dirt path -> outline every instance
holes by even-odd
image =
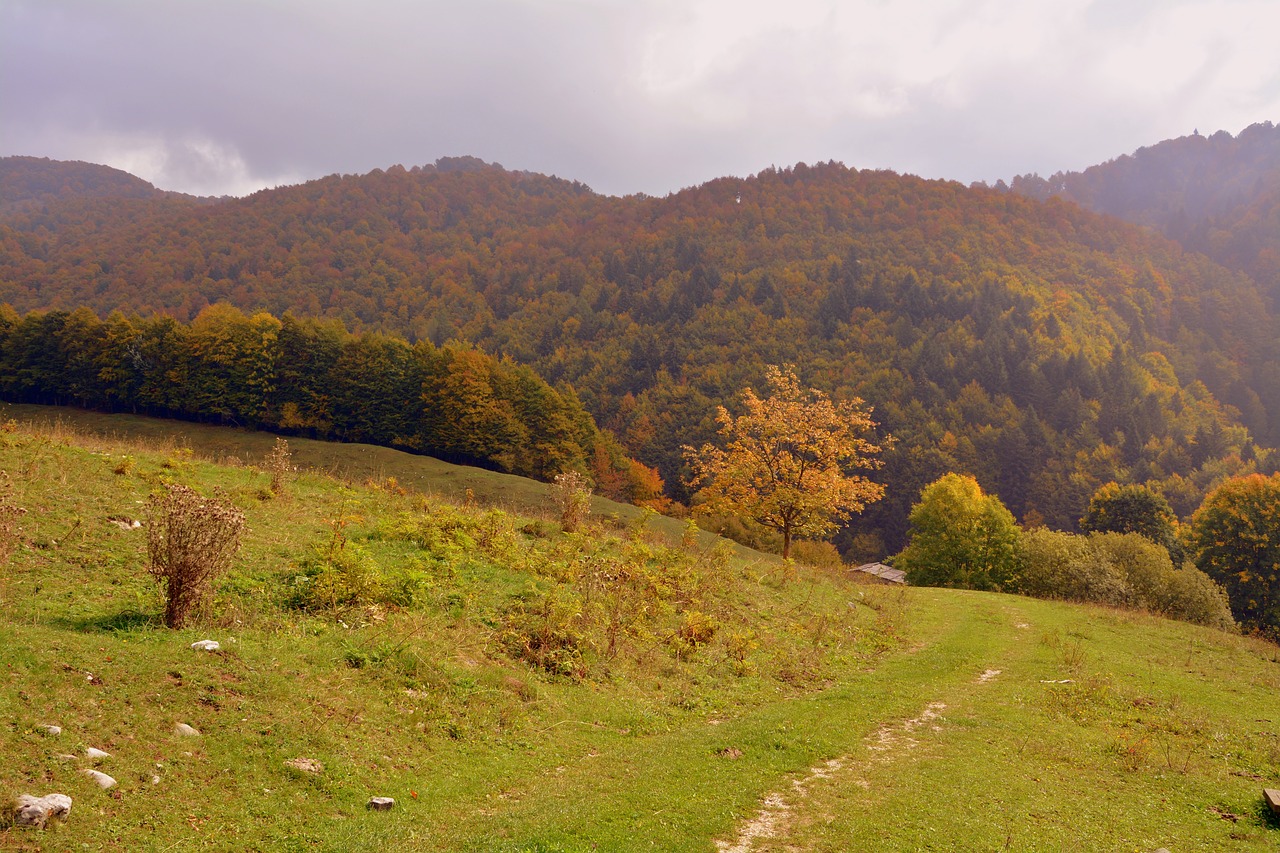
[[[855,756],[847,755],[829,760],[813,767],[803,777],[792,780],[790,790],[768,794],[756,815],[741,826],[735,839],[731,841],[719,840],[715,844],[719,853],[752,853],[757,842],[785,834],[794,812],[805,804],[809,788],[815,781],[829,779],[840,771],[855,771],[860,767],[893,762],[920,745],[913,735],[926,727],[933,732],[942,731],[938,722],[947,708],[946,702],[935,701],[926,705],[918,715],[909,719],[883,725],[864,739],[867,755],[859,761]],[[976,677],[975,684],[989,684],[1002,673],[1000,669],[987,669]],[[851,783],[866,788],[871,784],[859,776],[851,779]]]

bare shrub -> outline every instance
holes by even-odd
[[[4,566],[17,547],[20,537],[19,519],[27,512],[21,507],[16,505],[7,494],[0,492],[0,566]],[[7,475],[0,471],[0,481],[7,479]]]
[[[555,475],[553,495],[560,514],[562,528],[566,532],[575,532],[583,525],[590,513],[591,490],[585,477],[580,472],[571,471]]]
[[[194,610],[208,595],[213,579],[226,570],[238,549],[245,522],[244,514],[226,499],[221,497],[207,498],[187,486],[168,483],[165,493],[152,495],[147,504],[147,519],[149,571],[163,587],[166,599],[164,622],[169,628],[183,628]]]
[[[292,454],[287,440],[281,437],[277,437],[273,449],[265,456],[264,467],[271,477],[270,491],[278,496],[283,494],[287,477],[293,473]]]

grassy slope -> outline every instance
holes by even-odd
[[[773,560],[734,558],[714,601],[722,627],[715,642],[686,662],[637,643],[634,656],[579,684],[546,676],[504,655],[493,640],[503,607],[545,579],[543,563],[573,564],[609,538],[605,527],[586,537],[517,538],[503,561],[449,551],[449,561],[431,562],[434,584],[418,606],[384,614],[345,613],[343,621],[280,610],[278,591],[341,514],[352,519],[345,531],[385,567],[422,557],[385,534],[382,519],[453,512],[442,502],[347,486],[321,475],[299,477],[288,500],[259,500],[266,475],[98,440],[0,433],[0,469],[9,473],[15,500],[27,508],[23,545],[0,575],[0,794],[66,792],[76,800],[70,823],[52,832],[0,829],[0,849],[208,849],[711,850],[715,839],[731,841],[771,793],[781,795],[772,836],[757,839],[754,849],[1275,849],[1280,830],[1261,810],[1260,788],[1278,784],[1280,667],[1275,647],[1155,618],[986,594],[857,586],[816,575],[789,580]],[[213,614],[198,630],[171,632],[154,626],[160,601],[143,573],[143,534],[106,523],[108,515],[137,515],[139,502],[165,478],[223,488],[249,513],[251,534]],[[101,767],[121,782],[105,794],[57,756],[87,745],[114,753]],[[353,473],[430,486],[416,458],[389,456]],[[261,457],[244,434],[220,432],[211,456]],[[326,764],[319,778],[284,768],[282,762],[303,755]],[[362,806],[371,794],[397,797],[395,811],[371,814]],[[187,646],[205,635],[224,641],[224,653],[198,655]],[[174,722],[189,722],[205,734],[197,741],[171,735]],[[748,635],[757,643],[738,661],[729,638]],[[932,702],[944,705],[936,718],[907,728]],[[826,778],[808,779],[810,768],[840,758]],[[58,739],[37,733],[41,722],[65,727]],[[124,452],[136,460],[127,474],[112,474]],[[193,445],[205,434],[180,426]],[[339,445],[336,455],[373,452]]]

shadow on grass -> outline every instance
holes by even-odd
[[[1256,806],[1255,817],[1258,824],[1267,829],[1275,831],[1280,830],[1280,815],[1269,806],[1264,797],[1259,797]]]
[[[129,609],[113,614],[103,614],[80,618],[59,618],[52,621],[62,627],[86,633],[119,633],[145,629],[159,628],[163,626],[161,614],[140,611],[135,609]]]

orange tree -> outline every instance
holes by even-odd
[[[1280,474],[1267,477],[1256,474],[1226,481],[1207,496],[1192,518],[1189,542],[1197,567],[1226,588],[1233,614],[1242,624],[1280,637]]]
[[[769,366],[765,375],[772,395],[760,399],[750,387],[741,394],[745,413],[737,417],[718,406],[719,431],[723,446],[683,447],[692,472],[690,487],[697,489],[704,509],[744,517],[782,534],[784,558],[789,557],[793,537],[819,538],[833,532],[840,523],[883,496],[884,487],[852,471],[878,468],[881,462],[873,456],[882,449],[864,437],[876,427],[860,398],[837,402],[815,389],[802,389],[793,367]]]

